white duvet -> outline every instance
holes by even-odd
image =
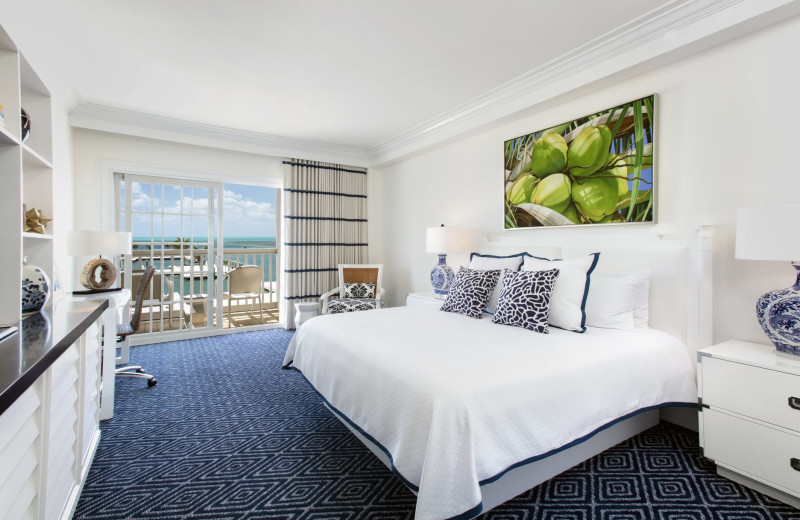
[[[497,475],[516,463],[550,451],[588,434],[618,418],[644,408],[670,403],[694,403],[697,395],[692,363],[684,345],[666,333],[650,329],[625,331],[590,328],[582,334],[551,328],[548,335],[440,311],[435,306],[421,305],[372,311],[320,316],[305,323],[292,338],[283,365],[293,364],[332,406],[391,453],[396,472],[418,491],[416,519],[447,519],[466,512],[479,513],[481,502],[480,482]]]

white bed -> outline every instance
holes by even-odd
[[[689,336],[688,315],[708,306],[685,295],[705,294],[700,283],[690,281],[695,270],[688,266],[683,277],[669,276],[673,294],[681,298],[664,307],[683,312],[684,337],[654,329],[617,330],[590,329],[582,335],[553,328],[548,335],[438,311],[434,306],[415,306],[315,318],[302,326],[290,344],[284,362],[300,371],[333,411],[417,496],[416,519],[471,518],[585,459],[657,423],[659,406],[693,406],[697,397],[692,358],[684,343]],[[624,256],[640,265],[645,257],[652,258],[651,268],[665,262],[675,268],[676,258],[687,258],[686,243],[677,248],[671,261],[664,247],[636,247],[638,258],[632,258],[629,245]],[[496,253],[512,244],[491,244],[483,249]],[[612,248],[606,247],[604,253],[619,263]],[[692,257],[705,261],[704,248]],[[672,325],[682,320],[664,319]]]

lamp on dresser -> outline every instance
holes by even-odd
[[[800,263],[800,240],[797,239],[796,226],[800,219],[800,204],[782,204],[778,205],[754,206],[740,208],[738,212],[735,255],[737,259],[776,261],[790,261],[798,273],[794,286],[768,292],[759,298],[756,305],[756,313],[763,330],[779,351],[800,356]]]
[[[113,287],[117,277],[117,269],[113,262],[101,256],[112,256],[132,253],[132,233],[126,232],[77,230],[68,232],[68,254],[72,256],[99,256],[89,261],[83,269],[80,275],[80,282],[87,290],[75,290],[72,294],[88,294],[121,290],[121,287]]]
[[[426,231],[426,252],[438,254],[438,264],[431,269],[430,278],[435,294],[447,295],[455,276],[453,271],[446,263],[446,253],[467,253],[476,246],[476,235],[472,230],[455,227],[445,227],[443,223],[440,227],[429,227]]]

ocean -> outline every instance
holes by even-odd
[[[226,270],[233,268],[237,265],[257,265],[264,268],[264,282],[271,282],[277,280],[277,266],[276,257],[271,254],[265,255],[261,253],[228,255],[226,250],[259,249],[276,249],[276,237],[225,237],[223,244],[223,263]],[[177,284],[178,274],[171,275],[176,290],[185,295],[204,293],[208,292],[207,277],[197,277],[191,278],[186,276],[181,284]],[[157,243],[149,237],[133,237],[133,247],[134,251],[150,250],[154,251],[162,251],[160,236]],[[166,251],[180,249],[179,243],[184,242],[184,249],[188,249],[189,238],[163,237],[165,254],[171,254]],[[162,262],[160,253],[154,253],[153,265],[158,269],[168,270],[174,267],[172,259],[168,258]],[[196,250],[206,249],[208,237],[193,237],[192,241]],[[137,261],[134,265],[134,269],[145,267]],[[227,279],[223,284],[227,291]]]

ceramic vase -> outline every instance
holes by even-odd
[[[800,265],[793,265],[799,274],[793,287],[769,292],[760,297],[756,306],[757,317],[764,331],[779,351],[800,356]]]
[[[432,268],[430,275],[430,279],[435,293],[439,295],[447,295],[455,277],[453,270],[446,264],[446,254],[439,254],[438,256],[439,260],[437,265]]]
[[[22,293],[21,308],[23,316],[31,315],[43,309],[49,299],[52,290],[51,285],[46,273],[40,267],[26,263],[27,258],[24,258],[22,269]]]

